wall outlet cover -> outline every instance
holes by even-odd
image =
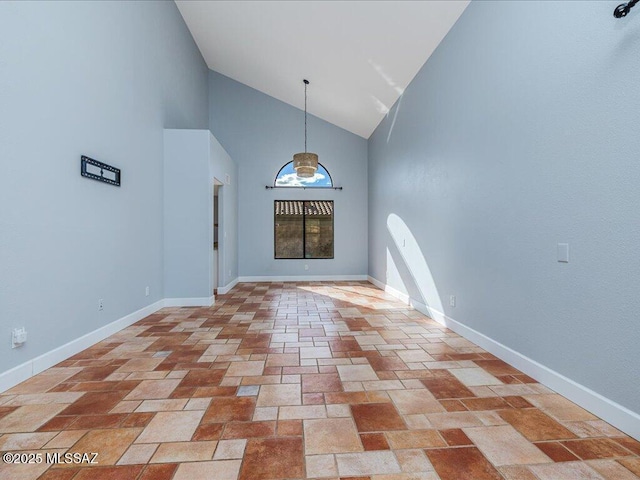
[[[27,340],[27,332],[24,326],[20,328],[13,329],[12,334],[12,348],[17,348],[23,345]]]

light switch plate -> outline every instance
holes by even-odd
[[[569,263],[569,244],[567,243],[558,243],[557,246],[557,258],[558,262],[565,263]]]

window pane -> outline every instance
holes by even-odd
[[[297,201],[275,201],[275,258],[279,259],[296,258],[304,258],[303,231],[303,215],[302,206],[303,202]]]
[[[305,258],[334,258],[333,237],[333,201],[311,201],[305,203]]]

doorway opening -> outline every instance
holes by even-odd
[[[220,284],[220,279],[225,278],[219,274],[223,271],[223,262],[224,256],[222,252],[224,247],[223,236],[219,233],[223,231],[222,226],[223,222],[222,207],[222,188],[224,183],[214,177],[214,184],[213,188],[214,192],[213,201],[213,245],[212,266],[211,270],[212,278],[213,294],[216,295]]]

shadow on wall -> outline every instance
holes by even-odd
[[[444,312],[443,305],[435,281],[425,258],[415,238],[406,224],[400,217],[391,213],[387,218],[387,228],[392,241],[388,243],[387,254],[386,283],[389,284],[389,268],[395,268],[398,276],[410,297],[421,302],[431,311]]]

